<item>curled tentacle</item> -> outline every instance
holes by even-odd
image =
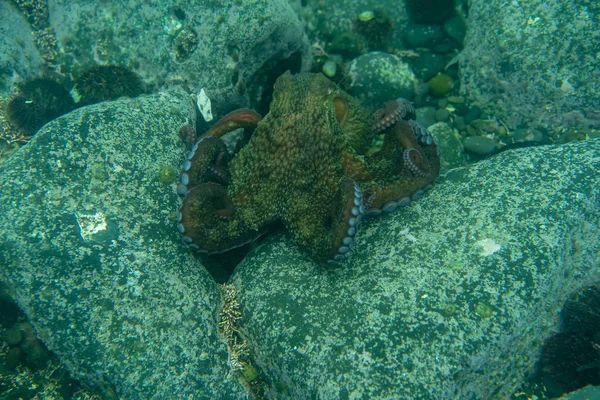
[[[244,128],[246,140],[248,139],[262,117],[256,111],[249,109],[238,109],[227,114],[211,127],[203,136],[204,137],[214,136],[221,137],[227,133],[239,128]]]
[[[362,191],[357,183],[347,179],[340,187],[340,192],[341,198],[338,204],[339,211],[334,210],[332,214],[333,222],[330,239],[331,241],[331,247],[326,260],[330,263],[334,263],[342,260],[345,255],[349,252],[354,245],[358,226],[362,220],[366,211],[364,204],[364,199]]]
[[[398,121],[411,119],[415,119],[415,110],[411,102],[402,98],[398,98],[398,99],[391,101],[385,103],[384,108],[379,109],[376,114],[375,122],[373,128],[374,132],[377,134],[383,133],[389,128],[395,125]]]
[[[176,190],[180,195],[185,196],[188,190],[198,184],[206,182],[212,182],[227,185],[229,181],[229,172],[227,166],[231,158],[225,145],[220,138],[227,133],[238,128],[244,128],[245,134],[245,142],[249,139],[254,129],[262,117],[251,109],[239,109],[228,114],[222,118],[197,141],[183,163],[180,175],[180,182]],[[195,132],[188,122],[180,130],[180,134],[188,138],[192,131],[195,137]],[[239,145],[237,151],[243,146]]]
[[[385,212],[394,212],[397,208],[410,204],[411,200],[415,200],[421,197],[424,189],[428,188],[435,180],[439,174],[440,167],[439,150],[432,136],[425,127],[413,120],[398,120],[392,128],[385,131],[384,143],[380,152],[374,155],[372,162],[376,167],[378,174],[375,182],[365,186],[365,195],[368,200],[366,207],[369,215]]]
[[[200,183],[213,182],[225,185],[229,182],[229,173],[227,167],[230,157],[227,148],[221,139],[217,137],[204,137],[197,142],[187,156],[181,167],[180,180],[177,191],[180,195],[185,196],[189,188],[192,188]]]
[[[415,148],[410,148],[403,151],[403,161],[406,169],[413,175],[419,177],[426,177],[429,172],[429,165],[426,158],[423,153],[419,149]]]
[[[182,140],[187,143],[190,147],[197,142],[197,136],[195,128],[192,126],[188,120],[186,120],[186,121],[180,128],[178,132],[179,135]]]
[[[236,214],[236,209],[227,192],[226,188],[216,183],[205,183],[195,187],[189,191],[184,199],[178,215],[178,229],[184,242],[197,251],[212,254],[226,251],[243,245],[252,241],[261,235],[264,231],[245,227]]]
[[[332,199],[332,208],[319,210],[321,212],[306,215],[306,208],[299,212],[290,212],[284,216],[284,220],[289,231],[300,246],[310,251],[314,258],[320,262],[336,262],[341,260],[353,247],[358,226],[362,219],[365,212],[362,190],[352,179],[344,179],[339,186]]]

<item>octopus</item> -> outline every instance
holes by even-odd
[[[415,109],[405,98],[389,101],[373,115],[369,114],[358,101],[322,75],[305,73],[293,75],[288,71],[277,79],[269,112],[264,118],[250,109],[241,109],[231,112],[216,123],[195,143],[182,165],[177,192],[184,198],[178,216],[177,227],[185,243],[195,251],[212,254],[224,252],[251,242],[277,225],[283,225],[297,244],[317,262],[340,262],[350,251],[356,242],[357,231],[366,216],[392,212],[418,199],[437,179],[440,169],[439,150],[431,134],[415,120]],[[225,144],[223,136],[236,129],[243,129],[240,140],[234,148]],[[379,147],[372,146],[382,134],[383,140]]]

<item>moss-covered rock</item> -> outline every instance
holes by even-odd
[[[384,102],[388,101],[401,97],[409,99],[413,98],[417,80],[410,67],[395,55],[383,52],[370,52],[354,59],[350,64],[348,69],[348,73],[350,80],[348,92],[363,101],[365,106],[376,109],[382,106]]]
[[[428,81],[429,91],[433,96],[440,97],[444,96],[450,93],[454,87],[454,83],[452,78],[445,74],[438,74],[432,78]]]
[[[461,73],[461,91],[472,102],[481,106],[486,114],[503,121],[511,130],[523,126],[551,126],[600,127],[598,115],[598,94],[600,90],[600,81],[597,76],[600,65],[598,54],[600,40],[596,32],[600,32],[600,1],[579,2],[570,0],[513,2],[502,0],[475,0],[470,2],[467,33],[459,60]]]
[[[268,377],[278,399],[357,397],[375,399],[404,398],[507,398],[536,365],[543,340],[553,334],[558,323],[557,312],[575,290],[600,281],[600,159],[600,140],[508,151],[477,164],[447,172],[423,198],[396,213],[366,220],[359,228],[357,242],[348,259],[338,266],[318,267],[284,235],[269,239],[238,266],[232,278],[239,290],[243,313],[242,329],[255,347],[255,363]]]
[[[217,393],[224,398],[246,398],[244,389],[231,374],[227,361],[227,348],[219,339],[215,317],[220,303],[219,289],[201,263],[180,240],[174,215],[180,200],[175,191],[175,182],[161,182],[159,177],[164,168],[177,169],[186,155],[186,146],[177,132],[184,122],[195,123],[194,103],[186,92],[166,92],[155,96],[142,96],[83,107],[48,124],[25,146],[0,167],[0,281],[7,283],[9,292],[27,314],[43,342],[70,368],[73,375],[87,383],[110,387],[121,398],[211,398]],[[32,339],[24,358],[36,365],[45,360],[38,344]],[[101,163],[103,192],[93,190]]]

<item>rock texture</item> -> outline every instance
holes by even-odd
[[[62,0],[49,0],[48,5],[48,20],[59,54],[52,64],[60,67],[60,73],[77,77],[83,69],[96,65],[113,64],[125,65],[139,73],[152,89],[169,85],[184,85],[197,92],[203,87],[214,102],[214,110],[217,114],[248,105],[262,96],[263,89],[273,83],[264,81],[271,71],[276,76],[288,69],[297,72],[308,68],[311,58],[311,49],[299,19],[286,0],[242,0],[187,2],[178,0],[141,2],[135,1],[74,2]]]
[[[362,398],[377,399],[400,398],[504,398],[510,395],[536,363],[541,343],[556,328],[558,312],[571,292],[600,280],[600,139],[557,147],[542,147],[508,151],[480,163],[447,172],[423,198],[392,215],[366,220],[359,230],[356,247],[339,267],[317,267],[286,238],[272,238],[239,265],[231,280],[238,286],[244,315],[243,331],[253,345],[255,361],[264,371],[275,398]]]
[[[176,172],[185,155],[185,145],[178,135],[178,129],[186,120],[195,121],[193,103],[188,94],[173,92],[85,107],[49,123],[27,144],[2,165],[0,172],[0,280],[6,283],[42,339],[80,379],[103,386],[123,398],[213,398],[216,392],[226,398],[244,398],[244,388],[230,375],[227,348],[218,337],[216,316],[221,300],[219,289],[204,268],[180,240],[174,225],[179,199],[175,191]]]
[[[236,285],[243,314],[239,329],[246,337],[262,388],[268,398],[500,398],[509,396],[535,364],[542,341],[556,330],[557,313],[571,293],[600,280],[600,139],[559,146],[530,148],[505,152],[477,164],[448,171],[423,198],[391,215],[364,220],[357,235],[357,246],[340,266],[317,266],[284,235],[271,236],[239,265],[231,281]],[[179,239],[175,224],[179,199],[175,191],[176,172],[187,151],[177,132],[182,123],[196,119],[189,95],[177,91],[84,107],[48,124],[0,168],[0,279],[26,313],[41,338],[77,376],[123,398],[245,398],[247,392],[230,369],[227,347],[218,333],[217,313],[222,301],[218,288],[199,261]]]
[[[25,17],[9,2],[3,0],[0,4],[0,44],[1,49],[0,54],[0,95],[7,95],[10,91],[13,79],[17,78],[30,78],[37,77],[42,66],[43,62],[42,56],[36,47],[33,35],[31,33],[31,29]],[[5,23],[10,20],[12,24]]]
[[[597,102],[600,90],[600,3],[592,1],[578,2],[563,0],[548,2],[541,0],[526,1],[477,0],[470,2],[467,34],[464,50],[460,59],[461,75],[461,90],[469,99],[482,107],[489,114],[502,120],[512,129],[526,124],[531,127],[540,126],[551,126],[600,127],[600,113]]]

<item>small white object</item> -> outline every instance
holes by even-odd
[[[80,230],[80,234],[82,238],[86,242],[90,240],[93,235],[99,232],[107,229],[107,223],[106,218],[104,214],[100,212],[92,213],[77,213],[75,214],[78,225]]]
[[[481,255],[486,256],[488,256],[496,252],[501,249],[501,246],[491,239],[484,239],[476,242],[476,246],[477,245],[481,246],[482,252],[481,250]]]
[[[205,121],[208,122],[212,120],[213,118],[211,106],[211,102],[210,98],[206,94],[203,88],[202,88],[197,96],[197,105]]]

